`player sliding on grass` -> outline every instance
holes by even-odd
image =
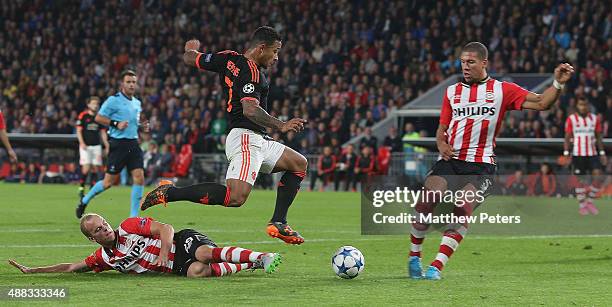
[[[478,192],[485,195],[492,182],[497,168],[494,151],[495,137],[503,121],[505,112],[511,110],[548,110],[558,98],[565,84],[574,72],[574,68],[566,63],[558,65],[554,71],[554,84],[541,94],[533,93],[513,83],[498,81],[487,76],[486,68],[488,61],[488,49],[480,42],[471,42],[464,46],[461,55],[461,62],[464,80],[448,87],[444,95],[439,125],[436,136],[440,158],[432,168],[425,181],[425,189],[435,191],[458,190]],[[438,254],[425,273],[424,278],[434,280],[441,279],[440,272],[467,232],[467,224],[462,225],[449,225],[443,235]],[[421,262],[421,248],[428,225],[421,220],[412,225],[410,255],[408,264],[409,276],[416,279],[423,278]],[[426,199],[416,204],[415,208],[418,214],[431,214],[439,199]],[[472,202],[460,207],[455,207],[453,214],[460,216],[470,216],[479,203]]]
[[[215,183],[202,183],[178,189],[165,181],[158,188],[148,194],[141,204],[142,211],[157,204],[185,200],[207,205],[221,205],[229,207],[241,207],[247,200],[258,173],[284,172],[278,186],[275,210],[267,228],[267,234],[291,244],[301,244],[305,240],[288,225],[286,219],[288,210],[295,198],[307,168],[307,161],[305,157],[266,135],[266,128],[274,129],[284,133],[290,131],[298,132],[302,130],[306,121],[297,117],[285,122],[267,114],[268,102],[269,81],[260,69],[270,67],[277,62],[281,43],[280,35],[271,27],[260,27],[253,33],[248,50],[243,54],[230,51],[215,53],[201,53],[197,51],[200,47],[200,42],[192,39],[186,43],[183,57],[186,64],[202,70],[218,72],[226,94],[227,110],[230,121],[230,131],[227,137],[225,153],[229,163],[226,176],[226,185]]]
[[[268,273],[272,273],[280,263],[280,255],[275,253],[261,253],[237,247],[219,247],[205,235],[191,229],[184,229],[176,233],[171,225],[157,222],[150,218],[134,217],[124,220],[117,229],[113,230],[103,217],[90,213],[82,217],[80,223],[81,231],[88,239],[101,245],[97,250],[84,260],[74,263],[65,263],[44,267],[30,268],[9,259],[9,263],[25,273],[47,273],[80,272],[94,271],[99,272],[113,269],[123,273],[170,273],[190,277],[217,277],[229,275],[247,269],[262,269]]]

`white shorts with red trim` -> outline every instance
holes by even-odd
[[[285,145],[275,141],[266,139],[261,135],[254,132],[248,129],[238,128],[233,128],[227,136],[226,141],[226,155],[229,162],[226,179],[236,179],[241,180],[253,185],[257,177],[257,173],[271,173],[274,167],[285,149]]]
[[[85,165],[102,166],[102,145],[92,145],[90,146],[86,146],[85,150],[79,147],[80,161],[80,165]]]

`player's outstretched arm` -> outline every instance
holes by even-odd
[[[63,263],[49,266],[45,267],[41,267],[31,268],[18,263],[10,258],[7,262],[13,266],[21,271],[25,274],[40,273],[59,273],[76,272],[78,273],[92,271],[87,265],[84,260],[77,263]]]
[[[552,85],[541,94],[537,94],[531,92],[527,94],[525,101],[522,105],[523,110],[524,109],[538,110],[539,111],[548,109],[555,103],[566,83],[571,77],[574,72],[574,68],[568,63],[564,63],[557,66],[554,71],[554,81]]]
[[[243,114],[249,119],[259,125],[277,130],[279,130],[284,133],[290,131],[299,132],[304,129],[304,124],[306,120],[298,118],[294,118],[286,122],[284,122],[268,114],[264,109],[259,106],[259,102],[257,99],[250,97],[246,97],[241,100],[243,108]]]

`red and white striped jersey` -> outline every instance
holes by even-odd
[[[89,267],[96,272],[114,269],[123,273],[170,272],[172,271],[175,249],[175,245],[173,242],[169,258],[168,265],[164,267],[153,265],[160,252],[161,240],[158,235],[152,236],[150,230],[153,219],[140,217],[132,217],[123,221],[115,231],[116,239],[115,246],[111,249],[100,247],[84,260]]]
[[[596,132],[601,134],[602,128],[601,119],[596,115],[592,113],[588,113],[585,117],[579,116],[577,112],[567,117],[565,125],[565,133],[572,133],[573,137],[573,147],[572,156],[593,156],[598,155],[596,148]]]
[[[455,154],[454,158],[463,161],[496,164],[494,151],[495,143],[495,138],[503,121],[504,115],[507,110],[520,110],[525,99],[528,91],[514,83],[499,81],[488,77],[482,81],[471,85],[460,82],[448,87],[444,96],[440,119],[440,124],[449,125],[446,134],[448,144],[453,148]]]

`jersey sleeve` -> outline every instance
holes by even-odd
[[[113,97],[112,95],[111,97],[107,98],[105,102],[102,105],[98,113],[99,114],[110,119],[112,118],[112,116],[116,111],[116,110]]]
[[[505,80],[502,84],[503,97],[502,106],[503,110],[521,110],[524,102],[529,91],[512,82],[505,82]]]
[[[121,223],[120,227],[127,232],[132,234],[136,234],[146,236],[151,236],[151,222],[154,221],[152,218],[146,217],[133,217],[125,220]]]
[[[603,131],[602,123],[602,119],[600,115],[596,115],[595,118],[595,132],[601,134]]]
[[[572,133],[573,131],[573,127],[572,122],[570,116],[568,116],[565,122],[565,133]]]
[[[84,119],[85,112],[81,112],[83,113],[80,113],[77,119],[76,124],[77,127],[84,128],[83,117]]]
[[[443,100],[442,107],[440,115],[440,119],[439,121],[441,125],[449,125],[451,121],[452,117],[452,110],[448,96],[447,92],[445,90],[445,94]]]
[[[6,129],[6,126],[3,114],[0,110],[0,130],[2,130]]]
[[[238,93],[240,99],[255,99],[258,101],[260,101],[262,89],[261,86],[259,69],[256,64],[251,61],[246,61],[240,71],[239,77],[235,89]]]
[[[204,70],[216,72],[222,72],[222,71],[226,65],[228,56],[224,53],[199,53],[196,59],[195,63],[197,68],[201,70]]]
[[[85,259],[85,262],[89,268],[93,270],[95,272],[100,272],[113,269],[109,265],[104,262],[102,255],[102,248],[98,248],[98,249]]]

